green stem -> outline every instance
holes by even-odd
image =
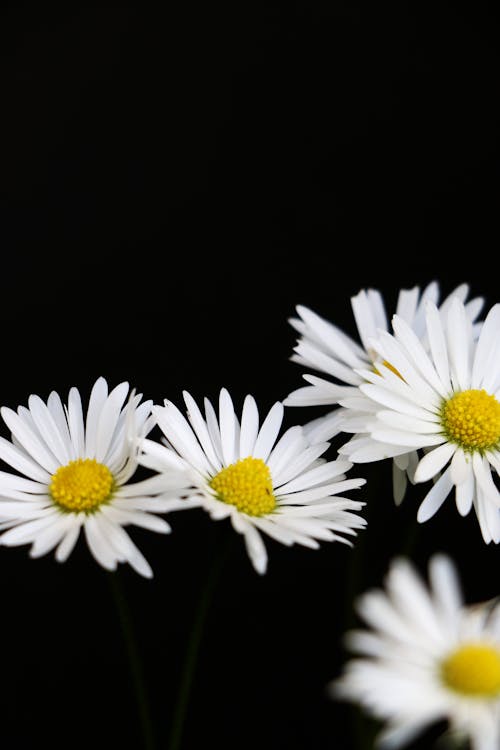
[[[155,750],[156,746],[147,693],[142,664],[138,649],[130,612],[118,571],[108,574],[108,579],[115,604],[119,620],[133,684],[139,719],[142,733],[144,750]]]
[[[203,631],[209,608],[218,579],[227,555],[228,546],[222,548],[221,553],[214,557],[199,598],[197,610],[193,622],[185,655],[181,680],[174,709],[168,745],[168,750],[180,750],[187,709],[203,634]]]

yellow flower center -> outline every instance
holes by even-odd
[[[273,485],[270,470],[264,461],[260,458],[248,457],[239,460],[221,470],[210,482],[210,486],[216,493],[218,499],[224,502],[235,506],[241,512],[254,516],[260,516],[272,512],[276,506],[276,499],[273,493]]]
[[[494,396],[489,394],[483,389],[472,389],[457,393],[444,403],[441,410],[441,417],[444,431],[449,441],[454,442],[461,446],[463,450],[471,452],[476,450],[481,451],[492,448],[500,442],[500,404]]]
[[[93,459],[88,458],[71,461],[66,465],[61,467],[53,474],[49,489],[53,502],[65,511],[89,513],[95,511],[100,505],[109,501],[114,485],[114,478],[109,468]]]
[[[400,379],[404,380],[399,372],[391,363],[386,360],[383,360],[383,361],[379,363],[386,367],[399,377]],[[380,375],[380,373],[376,366],[374,364],[373,368],[374,372],[378,375]]]
[[[472,644],[464,645],[447,657],[441,665],[441,675],[445,684],[454,691],[470,696],[485,697],[493,697],[500,694],[500,651],[493,647],[485,644]]]

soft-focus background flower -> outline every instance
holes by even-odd
[[[491,264],[498,247],[498,26],[487,3],[444,2],[433,6],[336,2],[167,8],[95,7],[53,9],[13,6],[2,11],[1,279],[2,368],[0,404],[16,410],[34,392],[45,400],[53,389],[65,395],[73,384],[86,394],[101,374],[113,386],[125,380],[148,400],[182,402],[182,391],[216,400],[222,386],[229,390],[239,410],[247,393],[253,394],[263,414],[303,384],[304,368],[291,361],[297,333],[287,321],[302,304],[356,336],[350,301],[361,289],[378,288],[393,311],[399,290],[438,281],[443,298],[462,282],[489,307],[499,301],[497,277]],[[422,572],[435,549],[451,554],[458,568],[467,601],[481,601],[498,595],[498,546],[484,544],[472,514],[462,519],[450,504],[423,526],[414,521],[425,488],[410,486],[401,507],[392,501],[391,462],[376,462],[350,472],[368,480],[355,496],[366,501],[367,526],[353,548],[325,542],[318,551],[266,542],[270,561],[265,576],[255,574],[242,544],[233,545],[217,583],[207,618],[185,726],[183,750],[207,747],[273,750],[354,749],[360,715],[329,698],[325,687],[344,665],[341,635],[354,624],[353,594],[379,584],[393,555],[407,552]],[[2,591],[2,740],[7,748],[143,748],[132,683],[108,576],[80,543],[63,566],[49,556],[32,561],[27,547],[0,548]],[[211,560],[231,530],[197,509],[168,515],[172,532],[165,536],[131,528],[130,534],[151,565],[155,577],[148,581],[122,565],[118,574],[135,629],[160,750],[165,747],[188,634]],[[318,408],[285,409],[283,428],[319,417]],[[334,439],[327,459],[333,460],[346,435]],[[411,747],[429,747],[432,731]]]

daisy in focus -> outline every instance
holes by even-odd
[[[139,461],[160,474],[170,467],[173,453],[184,461],[189,473],[191,484],[187,500],[172,501],[171,510],[197,506],[204,508],[214,520],[230,519],[233,529],[243,535],[250,560],[258,573],[265,574],[268,559],[262,533],[286,545],[297,543],[315,549],[321,541],[338,541],[350,544],[344,535],[352,535],[365,526],[365,520],[356,513],[365,505],[347,498],[340,494],[365,484],[364,478],[346,479],[345,474],[352,464],[343,459],[328,462],[321,458],[330,445],[326,442],[310,445],[300,426],[291,427],[278,439],[285,410],[280,402],[276,402],[260,425],[257,403],[250,394],[245,398],[240,421],[237,416],[229,392],[224,388],[220,390],[218,416],[210,400],[204,399],[204,416],[190,394],[183,394],[187,410],[187,419],[171,401],[151,407],[154,417],[164,436],[164,444],[148,439],[143,440]]]
[[[345,420],[344,431],[356,433],[338,452],[354,463],[376,461],[405,454],[410,449],[423,450],[415,470],[414,481],[420,483],[433,480],[433,484],[420,505],[417,516],[419,522],[425,522],[435,514],[454,488],[457,511],[465,517],[474,507],[485,543],[500,542],[500,495],[495,483],[500,467],[500,304],[494,305],[487,314],[477,342],[464,304],[455,297],[444,319],[434,304],[429,301],[426,307],[426,325],[429,348],[427,352],[409,325],[396,315],[393,320],[394,334],[382,333],[373,344],[379,356],[386,364],[379,365],[378,372],[365,370],[360,373],[365,382],[359,388],[362,395],[355,405],[362,410],[354,414],[352,426]]]
[[[129,484],[137,466],[138,442],[152,429],[151,401],[140,403],[143,394],[132,393],[125,404],[130,386],[124,381],[109,392],[106,380],[101,377],[93,385],[85,418],[80,393],[74,386],[69,392],[68,402],[65,406],[56,392],[51,393],[46,403],[37,395],[29,396],[28,408],[20,406],[17,412],[4,406],[0,413],[12,436],[12,442],[0,436],[0,458],[18,473],[0,471],[0,544],[10,546],[31,544],[30,557],[39,557],[55,549],[55,559],[63,563],[71,554],[82,530],[93,557],[104,569],[115,570],[118,562],[128,562],[141,576],[152,577],[151,567],[123,527],[133,525],[161,533],[170,532],[170,525],[153,513],[162,513],[169,503],[169,495],[185,482],[177,471]]]
[[[329,684],[331,698],[355,702],[384,725],[377,737],[377,746],[389,750],[405,745],[436,723],[443,720],[448,723],[449,733],[457,739],[468,739],[473,750],[497,750],[500,745],[500,605],[487,603],[468,607],[464,606],[458,575],[452,561],[445,554],[434,554],[429,561],[429,587],[425,584],[406,558],[398,558],[392,561],[386,580],[385,590],[372,590],[364,593],[356,602],[357,612],[368,627],[346,633],[346,646],[357,655],[347,662],[340,677]]]
[[[365,381],[359,371],[368,369],[376,371],[382,360],[371,342],[377,338],[380,332],[389,330],[388,318],[383,297],[377,289],[364,289],[351,298],[352,309],[359,336],[359,343],[345,333],[341,329],[304,306],[296,307],[299,317],[289,321],[300,335],[291,360],[305,367],[327,375],[329,379],[308,373],[302,377],[310,384],[290,393],[284,400],[285,406],[331,406],[332,410],[307,424],[305,428],[310,440],[329,440],[342,431],[343,420],[345,413],[339,402],[350,398],[350,406],[355,407],[359,386]],[[434,280],[421,291],[418,287],[400,290],[397,299],[396,314],[408,324],[426,349],[428,345],[425,328],[425,306],[428,300],[438,305],[440,295],[439,284]],[[416,451],[411,450],[393,462],[393,494],[397,505],[401,502],[406,491],[408,480],[413,481],[413,473],[417,459]],[[470,287],[466,284],[461,284],[439,305],[440,314],[445,316],[453,298],[457,297],[463,301],[468,318],[474,323],[484,304],[483,298],[478,297],[466,302]],[[480,324],[475,324],[473,330],[478,335]]]

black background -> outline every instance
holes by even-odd
[[[0,166],[2,264],[0,306],[2,333],[1,404],[15,408],[35,392],[46,399],[53,388],[65,399],[72,384],[85,395],[100,374],[113,386],[124,380],[157,403],[168,397],[182,406],[182,390],[216,401],[221,387],[228,387],[239,410],[246,392],[256,396],[262,414],[302,383],[303,369],[289,361],[296,336],[288,321],[298,303],[307,305],[356,336],[349,299],[365,286],[381,289],[392,312],[399,290],[439,280],[443,296],[464,281],[490,305],[498,300],[498,31],[497,21],[488,3],[366,3],[350,2],[265,4],[173,9],[117,7],[3,10],[0,31],[2,104]],[[326,543],[319,551],[283,547],[269,540],[269,572],[262,578],[252,571],[240,538],[235,540],[209,609],[185,727],[183,750],[206,747],[287,750],[355,748],[352,712],[326,698],[325,684],[340,671],[344,657],[339,638],[353,619],[351,593],[381,582],[391,556],[408,548],[423,572],[431,550],[444,549],[456,559],[470,602],[498,594],[498,548],[484,546],[475,517],[459,518],[450,500],[406,548],[423,488],[414,488],[397,511],[392,502],[389,464],[355,467],[350,474],[369,478],[363,492],[369,525],[354,549]],[[51,556],[31,561],[27,548],[0,548],[2,591],[1,735],[4,748],[143,748],[125,652],[108,580],[81,542],[67,563],[59,566]],[[123,566],[118,575],[127,598],[141,656],[159,750],[165,748],[188,635],[210,562],[230,529],[199,511],[169,516],[174,531],[167,537],[131,530],[156,573],[149,582]],[[286,409],[285,427],[319,415],[320,410]],[[432,733],[413,747],[428,747]]]

